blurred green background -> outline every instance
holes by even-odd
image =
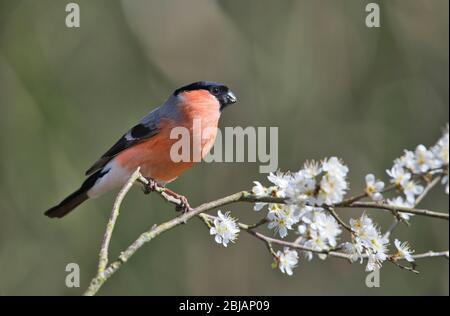
[[[0,0],[0,295],[80,295],[96,270],[99,247],[114,196],[110,194],[88,202],[62,220],[51,220],[42,213],[78,187],[83,180],[83,173],[117,138],[146,113],[162,102],[178,86],[204,79],[228,83],[240,100],[224,112],[220,126],[279,126],[279,168],[297,170],[305,160],[337,155],[349,165],[353,194],[360,191],[365,173],[372,172],[386,180],[385,171],[405,148],[413,148],[420,143],[431,145],[437,140],[449,117],[449,2],[445,0],[400,0],[381,1],[381,29],[370,29],[365,26],[365,0],[288,0],[280,1],[242,0],[76,1],[81,7],[81,28],[71,29],[65,27],[65,5],[71,1],[34,1]],[[365,286],[364,266],[334,259],[308,262],[302,259],[292,278],[270,268],[272,260],[263,244],[242,233],[237,243],[227,248],[218,246],[200,221],[194,220],[165,234],[144,248],[105,284],[99,295],[329,295],[333,294],[376,295],[449,295],[449,264],[444,258],[419,261],[420,276],[386,264],[381,272],[381,288],[370,289]],[[253,180],[266,181],[255,163],[202,163],[169,186],[187,196],[194,206],[251,187]],[[113,258],[145,229],[175,216],[174,209],[153,195],[145,197],[136,186],[126,199],[112,242]],[[411,227],[402,226],[394,236],[409,241],[418,252],[449,249],[449,222],[415,217]],[[81,266],[81,289],[65,287],[65,266],[72,261]],[[440,187],[424,201],[423,207],[448,211],[448,197]],[[249,223],[259,218],[248,203],[224,208]],[[369,211],[386,229],[392,218]],[[345,210],[344,217],[355,216],[358,212]]]

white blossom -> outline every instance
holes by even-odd
[[[264,187],[260,182],[256,181],[254,181],[254,185],[255,184],[252,189],[252,193],[257,197],[264,197],[268,196],[268,192],[269,192],[268,188]],[[258,202],[259,203],[255,203],[254,208],[255,211],[259,211],[264,208],[267,204],[268,203],[264,203]]]
[[[340,178],[344,178],[346,177],[349,170],[348,167],[343,164],[342,163],[337,157],[332,157],[323,161],[322,166],[323,171],[332,176]]]
[[[255,184],[252,189],[253,194],[258,197],[262,197],[267,196],[268,192],[268,189],[261,184],[260,182],[256,181],[254,181],[254,185]]]
[[[394,242],[396,249],[397,247],[397,251],[393,256],[394,259],[404,259],[408,261],[409,262],[413,262],[414,260],[413,256],[412,258],[412,253],[414,253],[414,251],[410,249],[408,242],[404,242],[402,243],[397,239],[396,238]]]
[[[395,164],[391,169],[386,171],[389,176],[391,179],[391,183],[392,183],[399,187],[404,183],[410,180],[411,178],[411,173],[407,172],[400,164]]]
[[[435,146],[431,150],[436,158],[437,168],[445,168],[447,173],[442,179],[441,183],[444,185],[446,194],[449,194],[449,178],[448,174],[449,162],[449,126],[447,125],[446,129],[443,136],[439,140]]]
[[[286,195],[291,203],[300,204],[306,203],[311,204],[315,204],[315,197],[314,197],[316,189],[316,179],[311,177],[309,173],[304,170],[300,170],[300,171],[293,173],[291,177],[291,180],[286,190]]]
[[[265,187],[259,182],[258,181],[254,181],[254,185],[252,189],[252,193],[257,197],[284,197],[284,194],[277,186]],[[254,211],[258,211],[262,210],[265,206],[270,205],[269,203],[263,202],[256,202],[254,206]]]
[[[337,237],[341,234],[342,230],[341,231],[340,226],[333,216],[326,214],[323,212],[319,212],[315,214],[314,222],[314,226],[318,233],[318,234],[325,244],[328,243],[332,247],[336,247],[337,243]]]
[[[281,272],[287,274],[291,276],[293,273],[292,269],[296,267],[298,263],[298,253],[294,250],[290,250],[289,248],[285,247],[283,251],[284,252],[280,251],[277,252],[278,266]]]
[[[294,224],[298,223],[299,217],[298,208],[294,205],[272,204],[269,206],[270,210],[266,218],[269,220],[268,229],[274,229],[275,233],[278,233],[281,238],[287,237],[288,230],[292,230]]]
[[[383,192],[385,186],[384,182],[377,180],[373,174],[369,174],[365,176],[366,186],[365,192],[375,201],[380,201],[383,199],[382,190]]]
[[[388,252],[387,245],[390,243],[386,237],[378,236],[370,241],[371,248],[369,246],[367,253],[369,257],[368,263],[365,271],[372,271],[377,268],[381,268],[382,263],[387,259],[387,250]]]
[[[376,269],[380,269],[382,265],[380,261],[376,258],[375,254],[370,251],[367,252],[368,260],[367,258],[366,272],[370,272],[376,270]]]
[[[304,164],[303,169],[305,177],[312,179],[318,176],[322,172],[322,168],[318,162],[314,161],[308,161]]]
[[[325,239],[317,230],[309,230],[307,239],[302,240],[302,245],[309,248],[313,249],[316,251],[328,250],[330,248]],[[313,256],[313,252],[306,252],[305,255],[308,260],[312,260]],[[327,255],[325,254],[318,254],[318,257],[323,260],[326,259]]]
[[[348,188],[348,185],[344,177],[333,175],[335,174],[327,174],[322,177],[320,184],[320,188],[318,196],[318,205],[321,205],[323,203],[329,205],[341,202],[343,199]]]
[[[285,191],[289,185],[289,184],[291,177],[289,174],[283,174],[282,172],[278,171],[274,174],[275,173],[270,173],[268,177],[267,177],[269,181],[273,183],[277,188],[277,196],[280,197],[285,197]]]
[[[447,166],[448,168],[449,162],[449,136],[448,125],[447,128],[444,134],[438,141],[436,145],[432,147],[431,151],[432,151],[436,159],[437,163],[437,168]]]
[[[236,239],[240,230],[239,229],[236,223],[236,219],[235,219],[230,216],[230,212],[223,214],[219,209],[218,215],[214,220],[214,226],[210,228],[210,234],[215,236],[215,241],[220,244],[226,247],[230,241],[234,242]]]
[[[408,181],[407,181],[402,184],[403,193],[404,193],[408,202],[412,204],[415,204],[416,196],[420,195],[424,190],[424,187],[421,185],[412,180]]]
[[[323,203],[330,205],[331,204],[338,203],[342,201],[348,188],[348,184],[346,179],[348,172],[348,167],[343,164],[337,157],[332,157],[328,159],[325,159],[322,163],[322,169],[324,173],[320,182],[320,188],[317,199],[320,206]]]
[[[414,164],[414,169],[415,173],[424,173],[436,167],[437,166],[437,162],[436,161],[435,156],[432,151],[430,151],[423,145],[419,145],[416,149],[414,155],[415,155]]]
[[[301,223],[297,228],[297,232],[300,236],[297,240],[298,243],[304,246],[318,251],[329,250],[336,247],[337,245],[338,238],[342,231],[339,225],[335,219],[321,208],[305,207],[299,210],[299,216]],[[310,261],[313,257],[313,252],[304,252],[306,258]],[[327,258],[326,254],[318,254],[319,258],[323,259]]]
[[[368,230],[369,231],[373,232],[374,225],[372,219],[368,217],[364,212],[358,219],[350,219],[350,225],[352,229],[352,231],[356,233],[356,235],[361,236],[367,235]]]

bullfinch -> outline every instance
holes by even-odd
[[[142,175],[155,183],[163,186],[175,179],[195,164],[192,160],[175,162],[171,156],[171,147],[178,141],[171,136],[171,130],[176,127],[181,127],[189,131],[192,137],[194,121],[199,120],[202,134],[201,139],[192,150],[200,152],[202,158],[209,152],[215,141],[220,116],[225,107],[236,102],[236,98],[232,91],[224,84],[208,81],[200,81],[185,86],[178,89],[161,105],[142,118],[140,122],[129,130],[85,172],[87,178],[78,190],[67,197],[60,203],[46,211],[45,215],[52,218],[61,218],[89,198],[94,198],[124,185],[135,170],[139,167]]]

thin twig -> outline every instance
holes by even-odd
[[[338,223],[353,235],[355,234],[355,233],[351,227],[339,217],[339,216],[335,211],[333,207],[330,207],[326,206],[325,208],[334,218]]]
[[[449,257],[449,252],[448,250],[446,251],[438,252],[430,251],[420,254],[412,255],[412,258],[416,260],[419,259],[427,258],[442,257],[446,258],[448,261]]]
[[[239,201],[244,198],[244,192],[240,192],[208,203],[203,204],[196,208],[173,219],[159,225],[154,226],[147,231],[143,233],[124,251],[120,255],[115,261],[111,263],[104,269],[103,273],[98,273],[92,280],[88,289],[84,294],[88,296],[95,295],[107,279],[113,274],[127,261],[133,256],[135,252],[145,244],[161,234],[175,227],[185,223],[193,217],[199,214],[215,208]]]
[[[139,167],[131,176],[124,186],[120,191],[117,196],[113,205],[113,207],[106,229],[100,251],[99,256],[98,274],[103,274],[104,271],[108,263],[108,253],[111,237],[118,217],[120,212],[120,207],[124,198],[136,180],[140,176]]]
[[[385,203],[365,202],[355,202],[348,206],[339,206],[342,208],[366,208],[379,209],[391,211],[396,211],[405,213],[409,213],[417,215],[425,216],[442,219],[449,220],[449,213],[438,212],[422,209],[411,208],[407,207],[393,206]]]
[[[415,273],[415,274],[419,274],[420,273],[419,271],[415,269],[415,264],[412,265],[412,267],[405,266],[397,262],[399,261],[391,258],[388,258],[388,261],[392,263],[398,267],[404,270]]]

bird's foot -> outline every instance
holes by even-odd
[[[188,212],[192,209],[190,206],[186,197],[181,195],[178,195],[179,201],[180,199],[180,204],[175,207],[177,208],[175,208],[177,212],[181,212],[183,214]]]
[[[178,212],[182,212],[183,214],[188,212],[193,209],[190,206],[186,197],[175,192],[165,187],[164,192],[179,200],[181,202],[180,203],[176,205],[175,210]]]
[[[147,177],[146,176],[146,180],[149,182],[147,184],[143,184],[143,185],[142,189],[144,194],[148,194],[154,191],[158,185],[156,181],[151,178]]]

